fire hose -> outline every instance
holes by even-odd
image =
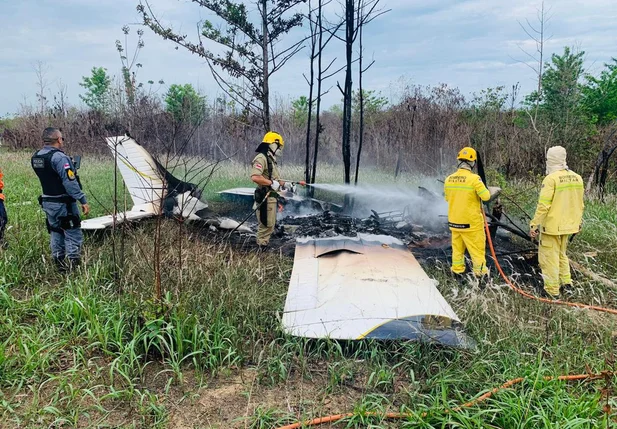
[[[483,210],[482,210],[484,225],[486,232],[490,250],[496,266],[500,274],[511,289],[525,297],[547,303],[587,309],[614,314],[617,314],[617,310],[613,309],[579,303],[548,299],[532,295],[514,285],[504,272],[499,263],[496,255],[490,234],[487,220]],[[463,404],[450,410],[446,409],[445,413],[456,412],[473,406],[488,399],[499,391],[509,388],[526,380],[526,377],[519,377],[508,381],[473,400]],[[353,417],[355,413],[343,413],[295,423],[277,428],[280,429],[295,429],[303,427],[320,425],[326,423],[332,423],[347,418]],[[613,377],[616,374],[606,371],[598,374],[583,374],[552,376],[543,377],[545,381],[560,380],[564,381],[585,380],[590,380]],[[365,412],[362,416],[378,416],[387,419],[402,419],[414,417],[416,414],[408,413],[392,413]],[[429,413],[425,412],[419,415],[422,418],[426,417]]]
[[[521,377],[512,379],[472,400],[452,409],[445,409],[444,413],[460,412],[463,408],[469,408],[482,402],[488,399],[500,391],[521,383],[527,379],[526,377]],[[309,426],[315,426],[327,423],[332,423],[346,418],[350,418],[357,414],[351,413],[342,413],[299,422],[280,427],[277,429],[296,429]],[[585,374],[564,375],[558,376],[546,376],[542,378],[546,381],[551,381],[555,380],[564,381],[590,381],[600,379],[608,380],[616,375],[610,371],[604,371],[596,374],[591,373]],[[374,416],[386,419],[401,419],[412,418],[418,415],[413,413],[408,413],[392,412],[388,413],[370,412],[363,412],[362,416]],[[428,416],[428,412],[424,412],[419,415],[420,419]]]
[[[551,304],[567,306],[603,312],[617,315],[617,309],[608,308],[580,303],[564,301],[556,299],[545,298],[533,295],[516,286],[508,277],[504,272],[497,258],[491,236],[489,230],[488,223],[483,209],[482,211],[484,221],[484,224],[490,251],[496,267],[501,276],[510,288],[517,293],[527,298]]]

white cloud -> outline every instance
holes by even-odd
[[[382,0],[383,9],[393,9],[370,24],[365,31],[365,55],[377,61],[365,77],[366,88],[397,92],[392,88],[403,74],[414,82],[427,85],[443,82],[459,87],[465,93],[476,92],[485,87],[523,82],[522,92],[530,91],[534,85],[532,71],[515,60],[526,59],[520,48],[533,52],[535,46],[524,34],[517,22],[529,19],[533,23],[542,0]],[[81,77],[88,74],[93,66],[106,67],[111,73],[118,74],[120,63],[115,47],[115,39],[124,39],[121,26],[141,21],[135,9],[139,0],[61,0],[14,1],[0,0],[0,44],[3,48],[0,66],[0,114],[14,112],[25,95],[34,98],[36,79],[32,64],[39,60],[49,64],[49,82],[61,80],[68,85],[72,101],[78,102]],[[613,0],[555,0],[545,2],[551,13],[547,33],[554,35],[546,44],[546,58],[568,45],[579,45],[586,53],[586,67],[597,73],[611,57],[617,56],[616,8]],[[145,29],[145,46],[138,60],[145,66],[138,73],[142,81],[164,79],[167,84],[189,82],[199,86],[211,96],[219,91],[202,60]],[[172,0],[151,0],[154,9],[174,28],[189,35],[196,35],[196,22],[212,16],[191,2]],[[308,69],[307,52],[303,52],[275,76],[272,83],[274,92],[294,98],[308,92],[302,73]],[[344,55],[342,42],[333,42],[328,49],[328,58],[338,57],[338,66],[342,65]],[[328,103],[337,103],[341,98],[335,87],[326,98]],[[327,11],[333,19],[341,5],[332,1]],[[304,27],[294,32],[294,38],[308,30]],[[328,85],[336,85],[336,77]],[[140,27],[132,25],[133,32]]]

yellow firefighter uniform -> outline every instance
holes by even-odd
[[[459,274],[465,273],[465,262],[464,258],[465,250],[469,252],[472,261],[474,275],[480,276],[488,273],[485,256],[486,239],[482,212],[481,201],[489,201],[490,193],[478,175],[465,168],[459,168],[456,172],[446,178],[444,186],[445,199],[448,203],[448,221],[452,236],[452,272]]]
[[[255,202],[253,209],[257,211],[258,225],[257,240],[257,244],[261,246],[267,245],[275,228],[277,209],[277,193],[273,191],[267,186],[258,185]],[[276,159],[268,154],[258,153],[252,161],[252,169],[250,175],[260,175],[270,180],[280,180],[280,174],[277,166]],[[268,191],[270,191],[267,201],[262,204],[261,202]],[[260,199],[259,195],[263,196]]]
[[[579,232],[582,220],[584,205],[583,201],[584,185],[581,176],[567,169],[562,169],[548,174],[543,181],[535,215],[530,224],[531,230],[538,230],[540,234],[538,255],[546,292],[554,296],[559,295],[560,285],[571,284],[571,276],[569,262],[566,252],[570,235]]]

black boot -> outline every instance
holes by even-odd
[[[455,279],[460,286],[464,286],[466,283],[466,276],[464,273],[458,274],[460,273],[452,273]]]
[[[487,289],[486,288],[487,286],[491,284],[491,280],[488,274],[481,275],[483,276],[478,277],[478,285],[480,289],[481,290]]]
[[[573,295],[575,291],[573,285],[571,284],[565,284],[560,287],[560,294],[562,294],[566,296],[571,296]]]
[[[554,300],[558,300],[559,299],[559,295],[553,295],[546,291],[546,290],[543,286],[539,286],[537,290],[538,295],[542,298],[550,299]]]
[[[80,266],[81,262],[80,258],[69,258],[68,261],[68,272],[73,271],[77,269]]]
[[[53,262],[57,269],[60,273],[64,273],[67,272],[68,267],[66,261],[64,257],[61,258],[53,257]]]

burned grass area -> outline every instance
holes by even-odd
[[[302,237],[324,238],[337,236],[354,237],[360,234],[388,235],[401,240],[425,268],[444,267],[450,263],[452,250],[450,236],[446,217],[438,215],[428,219],[425,213],[408,207],[399,211],[378,212],[374,209],[368,209],[369,215],[364,217],[327,210],[308,209],[306,214],[296,215],[301,209],[295,207],[290,210],[284,209],[280,212],[275,231],[265,252],[282,254],[294,258],[296,239]],[[542,285],[535,244],[521,238],[521,228],[512,223],[504,223],[502,227],[497,226],[494,230],[493,242],[496,254],[505,273],[524,289],[535,291]],[[232,249],[244,252],[257,252],[254,235],[227,231],[205,226],[190,225],[200,238],[207,242],[230,244]],[[230,217],[257,231],[257,217],[249,205],[226,202],[216,202],[214,206],[220,215]],[[496,279],[499,275],[487,242],[487,265]],[[467,261],[467,271],[471,271],[470,261]],[[513,230],[519,234],[513,234],[510,230]]]

